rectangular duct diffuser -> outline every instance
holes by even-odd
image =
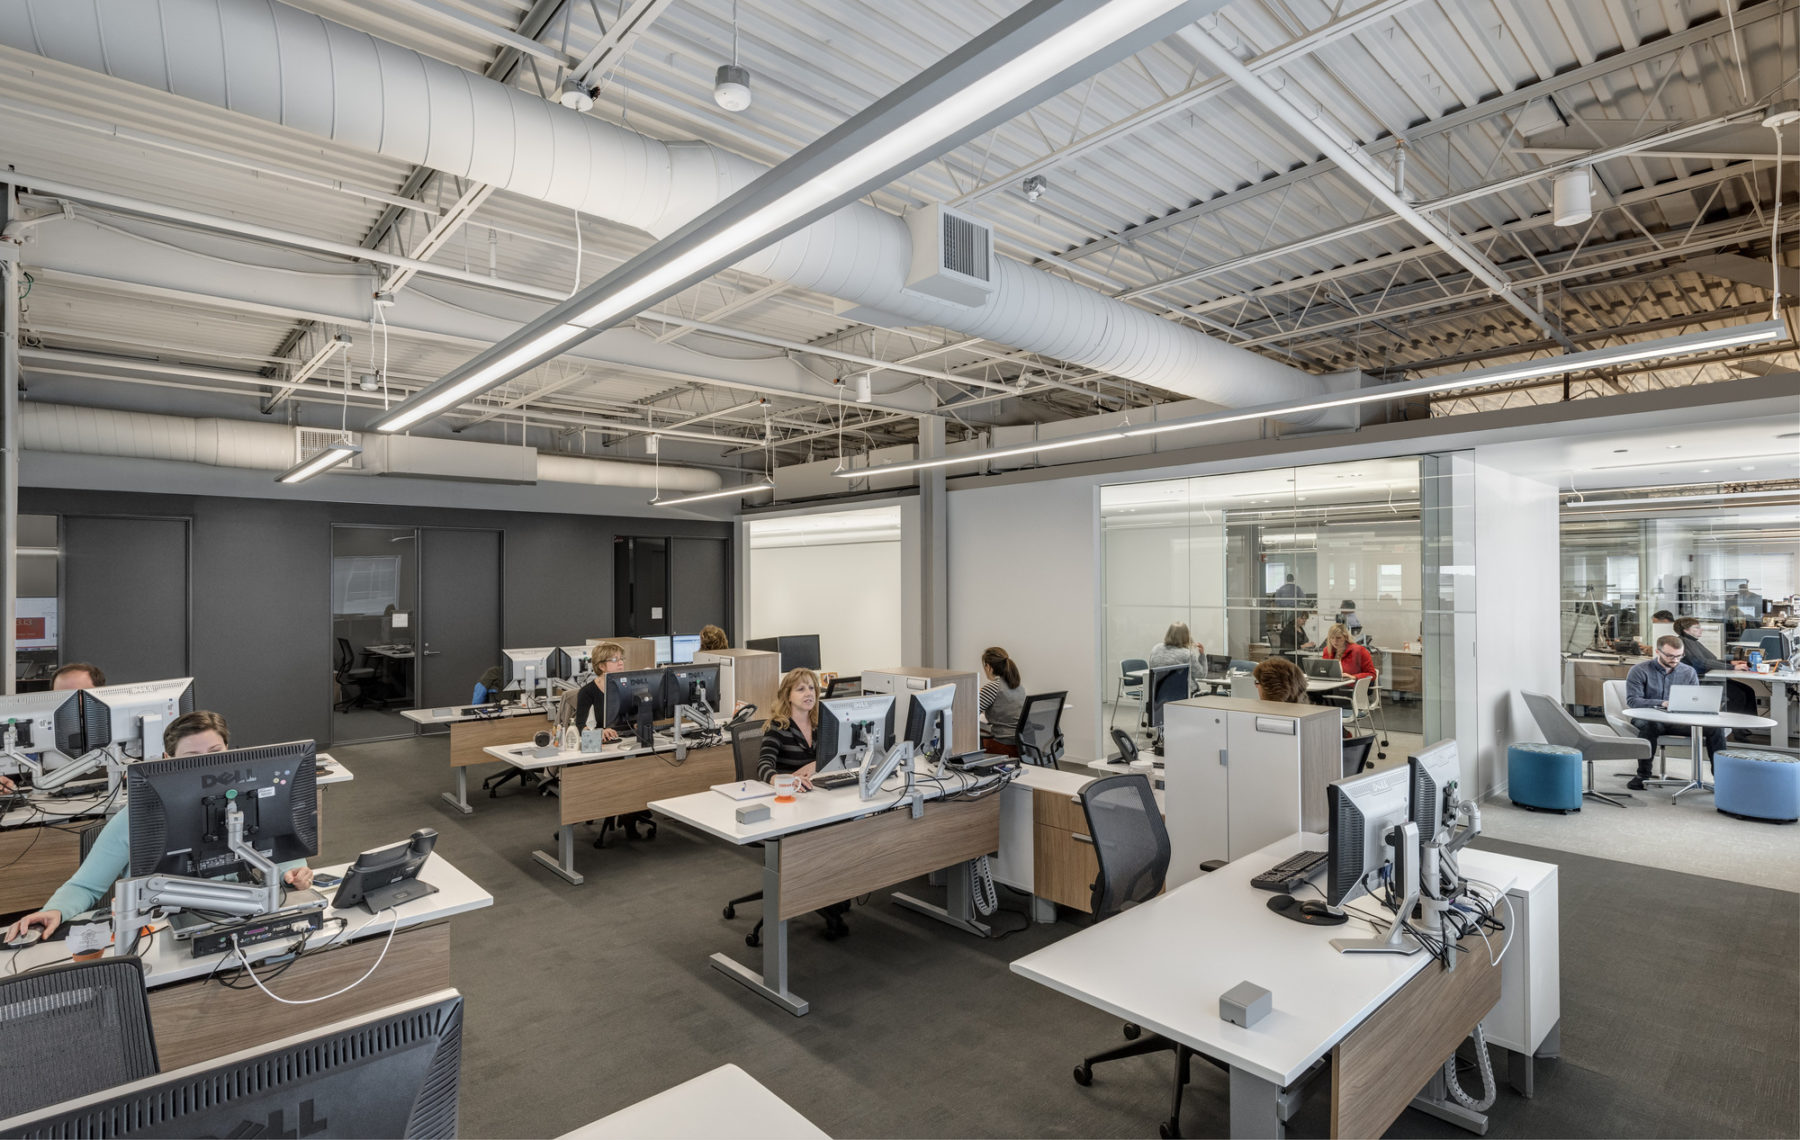
[[[358,446],[362,445],[361,433],[346,433],[334,430],[304,427],[296,427],[294,464],[298,464],[316,455],[332,444],[345,440]],[[337,470],[360,470],[364,468],[363,455],[357,454],[338,464]]]
[[[912,242],[912,259],[906,289],[945,301],[972,307],[984,304],[996,287],[992,228],[980,221],[936,204],[909,211],[905,216]]]
[[[381,475],[508,484],[534,484],[537,480],[537,453],[536,448],[460,440],[447,440],[416,436],[391,435],[386,438],[386,467],[376,472]]]

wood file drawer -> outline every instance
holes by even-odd
[[[1033,893],[1038,897],[1087,913],[1091,910],[1091,886],[1099,871],[1093,845],[1085,841],[1087,826],[1081,803],[1066,794],[1037,790],[1034,795],[1033,862]]]
[[[1086,832],[1087,824],[1081,804],[1077,799],[1066,794],[1034,789],[1034,822],[1039,825],[1046,826],[1069,832]]]

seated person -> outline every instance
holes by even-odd
[[[709,652],[730,649],[729,640],[724,630],[716,625],[709,624],[702,627],[699,634],[700,639],[699,650]]]
[[[61,665],[52,676],[52,691],[61,691],[99,688],[107,685],[105,674],[96,666],[85,662],[75,662]]]
[[[1369,650],[1353,640],[1351,632],[1343,623],[1331,625],[1326,636],[1326,643],[1322,655],[1326,660],[1338,660],[1344,678],[1353,681],[1365,677],[1370,678],[1370,690],[1375,687],[1377,672],[1373,657]]]
[[[1744,661],[1725,661],[1715,656],[1700,638],[1701,621],[1697,618],[1689,616],[1676,618],[1673,623],[1673,633],[1681,639],[1683,651],[1682,661],[1694,671],[1696,678],[1703,678],[1711,670],[1748,670],[1748,663]],[[1729,681],[1724,684],[1725,693],[1722,702],[1722,711],[1754,715],[1756,711],[1756,695],[1749,685]]]
[[[1653,658],[1633,666],[1626,678],[1626,704],[1628,708],[1667,708],[1669,689],[1676,685],[1695,685],[1699,683],[1694,669],[1683,661],[1684,637],[1665,635],[1657,639]],[[1661,722],[1632,720],[1633,725],[1640,737],[1654,744],[1659,736],[1683,734],[1679,727]],[[1638,760],[1636,775],[1627,784],[1633,790],[1643,790],[1647,779],[1652,776],[1652,756],[1646,756]],[[1725,746],[1725,733],[1721,728],[1704,729],[1705,748],[1710,761],[1713,753]]]
[[[1016,664],[1002,647],[990,647],[982,652],[982,666],[985,680],[979,691],[979,709],[986,722],[981,744],[986,751],[1013,756],[1018,755],[1017,738],[1018,724],[1027,696]]]
[[[1345,599],[1341,602],[1337,623],[1346,627],[1353,639],[1359,637],[1363,627],[1358,616],[1355,611],[1355,602],[1350,599]]]
[[[1181,622],[1174,622],[1168,628],[1162,642],[1150,651],[1147,660],[1150,669],[1185,664],[1200,672],[1204,670],[1204,648],[1194,641],[1187,625]]]
[[[817,766],[817,732],[820,714],[818,703],[819,681],[813,670],[801,666],[785,673],[773,699],[770,716],[760,743],[757,779],[771,783],[777,773],[793,773],[802,789],[810,791]],[[843,918],[850,905],[847,901],[829,905],[815,911],[826,920],[826,938],[833,939],[846,935],[849,930]]]
[[[497,666],[491,666],[480,676],[473,689],[471,704],[481,705],[499,700],[504,676],[503,670]]]
[[[625,723],[625,710],[616,710],[612,724],[599,724],[605,718],[605,675],[625,671],[624,648],[613,642],[601,642],[592,647],[591,664],[594,671],[593,678],[579,688],[573,722],[579,730],[597,726],[602,728],[603,741],[616,741],[619,737],[618,726]]]
[[[1305,675],[1298,665],[1286,658],[1270,657],[1258,663],[1251,674],[1261,700],[1278,703],[1310,703]]]
[[[89,910],[128,869],[130,848],[129,810],[121,810],[106,822],[92,849],[73,876],[54,892],[43,908],[18,920],[7,930],[6,941],[14,940],[29,929],[38,928],[46,939],[58,929],[66,917]],[[171,758],[226,751],[229,745],[229,730],[223,717],[211,711],[194,711],[176,718],[164,732],[164,749]],[[312,886],[313,872],[302,860],[281,864],[284,883],[299,890]]]
[[[1306,636],[1305,625],[1312,615],[1309,610],[1295,610],[1277,629],[1271,641],[1271,649],[1280,652],[1294,652],[1300,650],[1314,648],[1314,643]]]

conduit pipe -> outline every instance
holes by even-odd
[[[294,428],[277,424],[216,418],[201,419],[66,405],[31,403],[22,406],[19,424],[22,450],[170,461],[240,469],[283,471],[295,463]],[[652,489],[693,493],[720,489],[723,482],[716,472],[667,464],[659,469],[641,463],[537,452],[536,461],[537,482]],[[371,461],[379,462],[382,439],[365,439]],[[436,441],[439,448],[478,446],[456,441]],[[344,474],[374,474],[373,470],[338,469]]]
[[[660,142],[272,0],[29,0],[0,4],[0,43],[305,132],[638,228],[660,239],[758,176],[766,167],[706,144]],[[941,326],[1228,407],[1298,400],[1323,392],[1319,378],[1010,259],[997,258],[996,290],[985,304],[966,308],[903,290],[912,255],[904,219],[858,202],[740,263],[739,269],[897,316],[912,325]]]

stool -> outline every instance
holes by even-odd
[[[1580,810],[1582,802],[1582,753],[1575,747],[1538,742],[1526,742],[1510,745],[1507,752],[1509,796],[1514,804],[1529,810],[1566,813]]]
[[[1800,757],[1760,750],[1735,748],[1718,751],[1714,756],[1715,805],[1718,811],[1742,819],[1789,823],[1800,820]]]

